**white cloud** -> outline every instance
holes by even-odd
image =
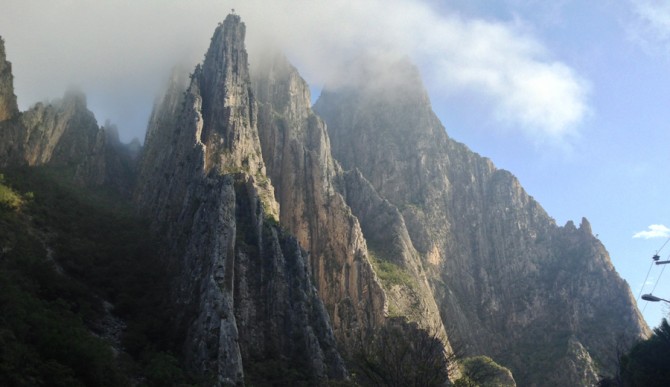
[[[517,125],[529,134],[557,138],[574,133],[575,127],[585,116],[589,110],[587,100],[589,88],[587,82],[577,76],[571,68],[561,62],[549,59],[549,55],[542,45],[513,25],[472,20],[447,19],[442,21],[457,30],[457,34],[444,34],[448,38],[439,40],[436,45],[438,49],[432,53],[435,62],[440,62],[438,55],[442,55],[441,65],[431,70],[441,73],[444,86],[450,88],[473,89],[493,99],[497,118],[511,125]]]
[[[362,53],[383,53],[387,55],[407,55],[419,65],[427,81],[453,96],[463,93],[473,93],[490,104],[489,114],[506,126],[536,137],[562,138],[575,133],[575,129],[588,112],[588,85],[569,65],[553,58],[550,52],[518,22],[506,23],[461,16],[455,12],[431,7],[428,2],[400,0],[334,1],[281,0],[277,1],[180,1],[148,0],[140,2],[114,1],[55,0],[47,2],[32,0],[6,0],[0,18],[10,58],[15,64],[16,88],[20,103],[25,106],[42,98],[59,96],[66,85],[76,83],[87,93],[94,91],[105,95],[105,103],[117,102],[125,107],[109,118],[117,122],[130,112],[133,106],[146,103],[137,100],[155,92],[171,66],[180,60],[194,64],[202,58],[214,28],[233,7],[246,23],[251,49],[260,41],[272,39],[283,45],[308,82],[318,85],[337,81],[335,68]]]
[[[645,239],[660,238],[666,238],[670,237],[670,229],[664,225],[660,224],[653,224],[648,227],[648,230],[636,232],[633,236],[633,238],[641,238]]]
[[[653,53],[659,53],[663,55],[668,55],[667,52],[670,47],[670,3],[666,1],[648,0],[630,0],[635,19],[629,29],[630,37],[642,46],[646,51]]]

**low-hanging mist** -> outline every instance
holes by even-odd
[[[22,110],[38,101],[60,97],[64,89],[74,84],[88,94],[90,106],[100,120],[109,119],[119,126],[122,139],[142,138],[151,107],[173,65],[183,63],[190,68],[201,59],[213,26],[233,8],[254,28],[249,30],[249,45],[252,65],[258,47],[270,41],[282,47],[314,87],[349,82],[337,69],[362,54],[383,55],[392,58],[407,55],[418,64],[432,91],[451,96],[465,92],[480,95],[493,119],[532,138],[560,139],[573,135],[589,110],[588,83],[567,64],[554,57],[521,21],[501,22],[465,16],[447,6],[405,0],[353,2],[255,1],[214,1],[182,2],[145,1],[138,3],[107,1],[94,2],[60,0],[47,3],[11,0],[3,6],[0,22],[12,60],[16,64],[15,85]]]

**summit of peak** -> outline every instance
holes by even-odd
[[[10,62],[6,60],[5,43],[1,36],[0,39],[0,121],[2,121],[10,119],[18,114],[18,107],[16,97],[14,93],[12,68]]]
[[[424,105],[429,105],[429,97],[424,85],[420,72],[416,65],[406,56],[399,57],[395,56],[366,54],[343,65],[333,78],[326,86],[326,92],[343,92],[352,91],[356,94],[365,95],[369,97],[387,99],[399,99],[403,101],[410,101]]]

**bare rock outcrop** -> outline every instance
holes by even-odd
[[[147,133],[135,198],[140,212],[152,218],[154,230],[169,241],[165,250],[166,262],[177,269],[173,298],[180,312],[176,319],[184,334],[184,354],[192,370],[200,374],[213,376],[216,385],[244,383],[245,377],[252,377],[271,367],[297,372],[301,382],[317,385],[328,379],[343,379],[347,374],[338,352],[327,312],[317,294],[308,269],[308,257],[296,239],[286,234],[277,224],[280,215],[272,184],[266,174],[257,127],[257,105],[252,91],[244,42],[245,27],[238,15],[230,15],[216,29],[204,63],[198,66],[189,79],[175,75],[166,94],[156,105]]]
[[[308,85],[283,55],[276,53],[262,57],[254,75],[255,93],[259,108],[258,119],[259,134],[269,177],[276,187],[276,197],[281,209],[280,223],[296,236],[300,242],[309,252],[309,263],[320,295],[329,311],[335,332],[341,342],[351,344],[360,340],[366,332],[384,322],[385,295],[373,271],[364,237],[358,221],[334,185],[341,175],[341,170],[331,156],[328,136],[323,122],[311,111]]]
[[[340,379],[346,376],[343,363],[336,349],[335,341],[326,312],[310,280],[305,253],[295,239],[277,228],[264,212],[253,180],[244,173],[221,175],[213,174],[190,187],[179,218],[180,231],[170,235],[171,244],[170,248],[180,252],[179,258],[180,276],[177,302],[178,320],[188,326],[184,346],[187,361],[191,368],[204,375],[210,375],[221,385],[244,383],[245,372],[253,374],[256,368],[271,366],[300,373],[303,381],[317,385],[328,379]]]
[[[133,183],[135,157],[134,152],[120,142],[116,128],[109,124],[104,127],[99,127],[94,115],[87,107],[85,94],[74,89],[66,92],[63,98],[54,101],[37,103],[25,112],[19,112],[13,89],[13,77],[10,64],[5,57],[4,42],[0,36],[0,167],[15,166],[48,166],[58,168],[67,178],[80,185],[93,186],[108,186],[125,195],[130,195]]]
[[[0,36],[0,122],[8,120],[17,116],[19,112],[16,97],[14,93],[13,82],[13,77],[11,63],[6,60],[5,41]]]
[[[492,163],[449,138],[432,110],[417,70],[404,59],[392,65],[366,60],[347,69],[355,84],[323,92],[313,109],[326,121],[335,158],[348,170],[358,169],[379,195],[395,207],[403,219],[412,245],[418,253],[450,340],[465,348],[468,355],[486,355],[513,371],[515,380],[521,385],[545,385],[556,364],[569,364],[562,377],[574,385],[586,385],[594,381],[597,366],[605,367],[608,348],[614,348],[618,335],[634,338],[644,337],[648,330],[636,307],[627,284],[616,273],[603,246],[592,234],[585,219],[579,229],[570,224],[560,228],[509,172],[496,169]],[[608,329],[600,328],[606,320]]]

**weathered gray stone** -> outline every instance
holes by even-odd
[[[6,60],[5,41],[0,36],[0,122],[11,119],[17,116],[19,112],[13,86],[13,76],[11,68],[11,63]]]
[[[274,189],[266,175],[256,123],[257,108],[251,87],[244,43],[244,26],[238,15],[230,15],[216,30],[203,65],[197,67],[188,81],[175,75],[166,94],[158,103],[152,115],[141,161],[139,182],[135,197],[141,212],[153,218],[154,228],[170,242],[166,256],[179,269],[173,299],[177,302],[179,314],[176,319],[186,329],[185,354],[191,369],[203,375],[212,375],[218,385],[244,383],[244,374],[268,364],[298,371],[311,384],[320,384],[329,379],[343,379],[346,374],[326,311],[312,283],[307,266],[307,256],[295,238],[286,235],[278,226],[279,208],[274,198]]]
[[[363,62],[362,76],[357,78],[355,67],[347,69],[360,83],[335,90],[325,90],[313,108],[327,123],[334,156],[347,169],[357,168],[380,195],[400,211],[413,245],[418,251],[450,340],[465,348],[468,355],[487,355],[513,371],[515,379],[522,385],[547,385],[546,376],[552,373],[557,362],[563,361],[576,365],[565,370],[564,380],[592,383],[595,373],[588,370],[601,365],[620,334],[635,338],[643,336],[649,332],[637,309],[628,287],[615,271],[603,246],[591,233],[585,219],[580,227],[558,227],[533,198],[527,195],[517,180],[508,172],[496,169],[491,162],[449,138],[432,110],[416,69],[405,61],[382,67],[374,62]],[[590,356],[576,356],[577,351],[560,350],[578,343]]]
[[[366,331],[378,326],[384,322],[385,296],[370,264],[365,240],[357,220],[334,185],[342,172],[331,156],[329,141],[323,122],[311,111],[309,89],[294,67],[280,54],[272,52],[259,60],[260,64],[254,75],[254,89],[259,108],[258,119],[258,130],[269,177],[276,187],[275,193],[281,209],[280,223],[296,236],[302,245],[309,250],[309,263],[319,294],[327,307],[338,339],[350,348],[353,341],[359,341]]]

